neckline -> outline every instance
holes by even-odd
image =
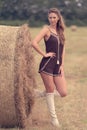
[[[48,27],[50,32],[55,35],[58,36],[60,36],[58,34],[53,32],[49,26]]]
[[[44,38],[45,42],[48,42],[51,36],[52,37],[53,36],[54,37],[58,39],[59,38],[55,35],[51,33],[48,39],[46,41]]]
[[[53,33],[55,32],[50,31],[51,33],[57,36],[58,36],[60,35]]]

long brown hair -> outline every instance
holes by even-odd
[[[58,14],[57,15],[59,19],[57,23],[57,24],[56,28],[59,35],[59,38],[62,45],[63,43],[64,45],[65,41],[64,29],[65,27],[64,22],[59,10],[56,8],[50,8],[48,12],[48,16],[51,12],[52,13]]]

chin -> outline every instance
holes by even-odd
[[[51,23],[52,26],[56,26],[56,23]]]

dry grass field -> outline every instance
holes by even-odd
[[[87,130],[87,47],[87,27],[81,28],[83,27],[78,27],[76,31],[71,31],[71,28],[66,28],[66,45],[65,64],[64,68],[65,72],[65,75],[67,83],[67,88],[68,94],[65,98],[57,97],[56,95],[55,99],[56,111],[60,122],[62,126],[61,130]],[[45,98],[38,98],[35,100],[35,104],[33,108],[32,113],[30,116],[31,119],[32,118],[32,124],[30,119],[29,120],[29,124],[28,128],[25,129],[28,130],[59,130],[51,126],[49,117],[48,110],[46,104]],[[44,90],[44,86],[39,74],[38,73],[38,67],[41,57],[39,54],[34,51],[35,55],[36,63],[36,69],[37,73],[36,77],[37,81],[38,89],[43,90]],[[32,38],[35,37],[40,30],[40,28],[32,28],[30,29],[32,37]],[[0,130],[19,130],[19,128],[8,128],[10,129],[1,128]],[[44,46],[44,44],[43,40],[40,44],[40,45],[43,50]]]

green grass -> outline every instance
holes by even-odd
[[[7,25],[7,26],[9,25],[13,26],[17,26],[21,25],[25,23],[28,23],[29,25],[29,20],[0,20],[0,25]]]
[[[79,27],[75,32],[71,31],[71,28],[66,28],[66,45],[65,64],[64,68],[65,70],[65,78],[66,76],[68,94],[67,97],[64,98],[56,97],[55,98],[56,109],[59,120],[62,125],[62,130],[87,130],[87,27]],[[33,121],[37,120],[36,121],[36,123],[32,125],[33,124],[30,124],[27,130],[57,130],[50,125],[49,121],[49,117],[47,108],[46,103],[44,98],[42,98],[36,100],[35,107],[33,108],[32,115]],[[44,86],[39,74],[37,72],[36,79],[37,79],[38,89],[44,90]],[[30,28],[32,39],[38,34],[41,28]],[[37,70],[38,72],[38,68],[41,57],[38,53],[34,51],[36,63],[36,72]],[[43,39],[40,44],[40,46],[43,50],[44,48],[44,44]],[[18,130],[16,129],[18,128],[10,129],[10,128],[6,130]],[[4,130],[6,129],[0,129],[0,130]]]

